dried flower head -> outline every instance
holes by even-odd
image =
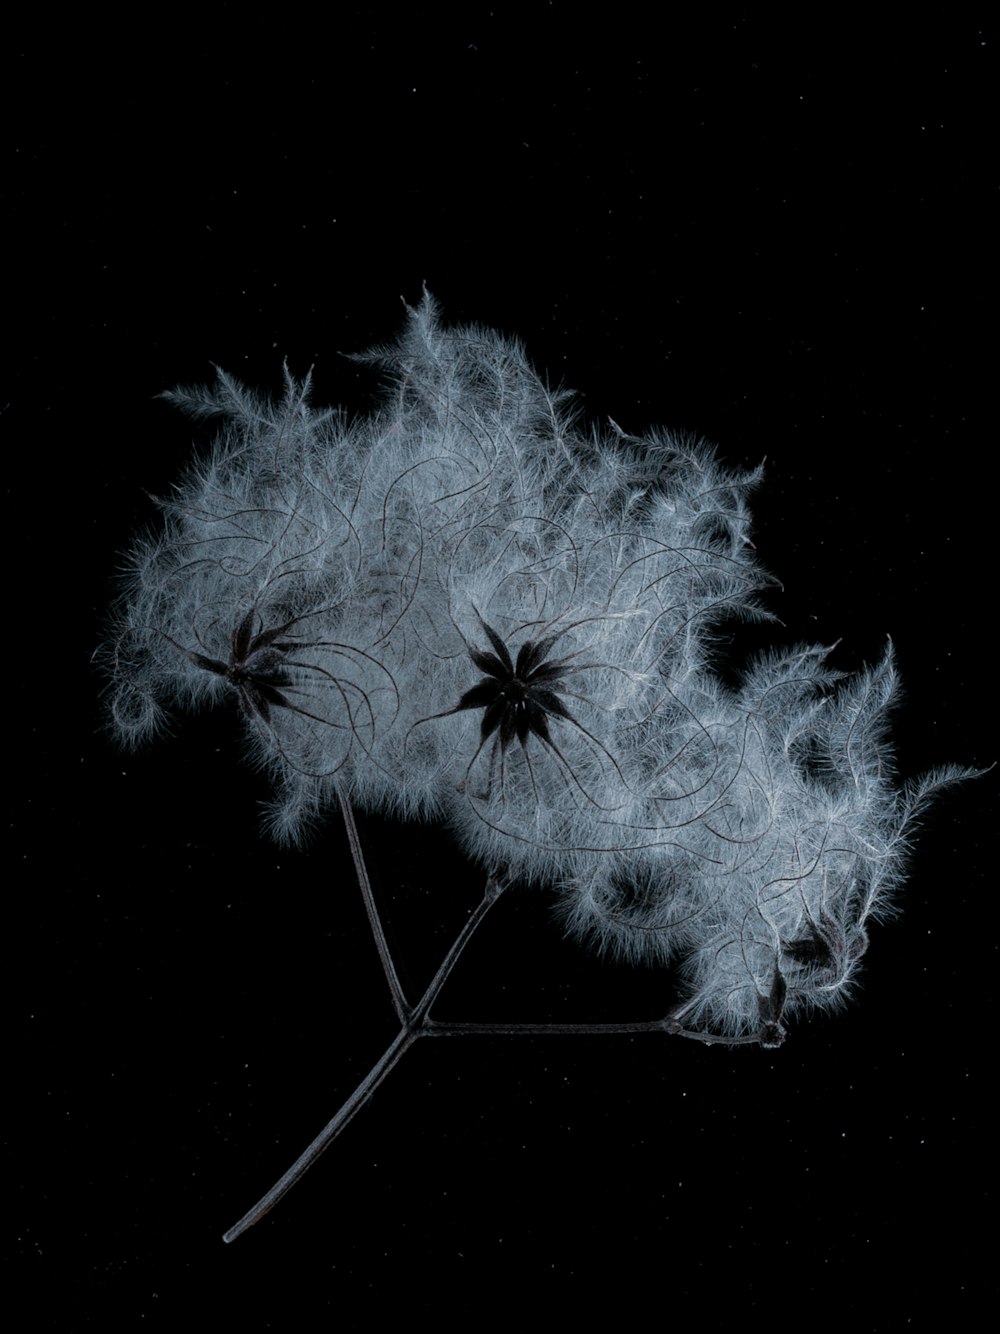
[[[761,475],[728,472],[706,445],[658,431],[644,439],[580,434],[567,401],[533,373],[519,346],[482,329],[443,330],[427,296],[395,346],[369,356],[388,368],[391,386],[381,410],[349,425],[340,414],[309,407],[308,385],[287,377],[282,401],[263,402],[220,372],[216,388],[167,396],[197,416],[221,416],[226,424],[213,450],[163,503],[163,530],[134,546],[106,650],[112,729],[129,745],[161,727],[165,710],[238,702],[253,757],[274,776],[273,832],[292,839],[335,802],[442,821],[492,873],[483,914],[501,885],[516,879],[556,887],[568,929],[600,949],[645,962],[680,958],[689,990],[655,1029],[713,1040],[778,1045],[796,1011],[840,1004],[858,969],[871,923],[889,910],[915,816],[932,791],[964,774],[945,769],[901,790],[893,781],[885,728],[897,681],[891,647],[877,666],[847,680],[827,665],[828,649],[806,646],[761,656],[731,688],[712,671],[712,637],[722,619],[768,617],[758,598],[769,582],[750,541],[747,497]],[[414,1007],[402,998],[370,899],[369,908],[403,1026],[400,1049],[429,1029],[429,1007],[468,935],[461,936],[430,992]]]

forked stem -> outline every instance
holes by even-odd
[[[483,897],[464,924],[418,1003],[411,1007],[406,1000],[387,943],[370,884],[349,798],[343,790],[338,790],[353,859],[372,931],[396,1011],[403,1025],[394,1040],[326,1126],[258,1203],[224,1234],[223,1240],[229,1244],[262,1219],[290,1190],[338,1136],[370,1098],[409,1048],[421,1037],[456,1037],[478,1035],[585,1035],[590,1036],[659,1033],[693,1039],[708,1045],[739,1045],[765,1042],[765,1031],[742,1037],[721,1037],[685,1028],[680,1021],[684,1008],[662,1019],[635,1022],[579,1023],[436,1022],[430,1015],[431,1009],[475,931],[506,888],[506,883],[492,875],[488,878]]]
[[[446,1032],[450,1026],[437,1026],[429,1017],[429,1011],[469,941],[506,886],[492,876],[488,879],[483,897],[459,933],[419,1002],[412,1008],[407,1005],[390,956],[371,893],[348,799],[341,793],[341,801],[370,921],[395,1004],[402,1020],[402,1028],[379,1060],[333,1117],[299,1157],[251,1210],[224,1234],[223,1241],[230,1243],[259,1221],[282,1199],[336,1138],[373,1094],[406,1051],[422,1036]]]

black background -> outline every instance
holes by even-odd
[[[261,389],[314,365],[315,400],[365,410],[379,389],[375,375],[340,356],[392,338],[425,281],[450,323],[478,322],[519,336],[550,379],[580,390],[586,416],[636,432],[657,423],[706,436],[733,465],[768,464],[753,510],[759,557],[783,582],[770,604],[785,625],[736,635],[733,664],[762,641],[840,642],[834,661],[850,671],[895,642],[907,693],[895,719],[902,774],[950,761],[986,766],[997,756],[989,607],[995,518],[995,423],[986,410],[992,327],[989,89],[997,64],[988,33],[944,8],[881,30],[836,17],[661,19],[626,3],[593,16],[560,1],[410,14],[354,7],[315,12],[217,4],[114,21],[89,13],[11,33],[4,52],[8,345],[2,401],[10,585],[6,640],[10,854],[6,922],[8,1112],[4,1262],[35,1303],[31,1327],[178,1327],[193,1320],[250,1329],[367,1328],[398,1316],[465,1322],[690,1318],[709,1329],[791,1319],[870,1330],[964,1325],[995,1280],[979,1240],[993,1185],[986,1084],[996,960],[990,820],[994,775],[952,791],[925,821],[898,919],[875,933],[858,999],[847,1013],[797,1025],[781,1051],[709,1049],[669,1038],[489,1038],[419,1044],[331,1151],[271,1216],[230,1248],[219,1238],[320,1128],[394,1035],[393,1017],[337,821],[302,851],[275,850],[258,831],[261,780],[241,764],[236,717],[182,718],[164,744],[122,757],[103,733],[94,651],[120,553],[189,458],[194,430],[153,395],[178,383],[205,382],[214,362]],[[454,976],[441,1012],[455,1018],[630,1019],[663,1014],[670,980],[600,963],[562,939],[543,892],[504,901]],[[440,833],[365,822],[362,831],[405,981],[425,983],[483,883]]]

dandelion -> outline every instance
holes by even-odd
[[[166,395],[191,414],[225,421],[216,445],[162,504],[163,527],[132,548],[105,648],[111,728],[126,746],[157,733],[169,711],[237,703],[251,756],[274,780],[268,827],[276,838],[293,841],[336,803],[346,822],[359,880],[401,1031],[369,1076],[281,1181],[226,1236],[231,1241],[272,1207],[344,1127],[410,1045],[425,1034],[514,1031],[503,1024],[439,1024],[430,1011],[466,943],[505,887],[516,881],[554,888],[568,931],[600,951],[645,963],[679,962],[687,990],[663,1018],[627,1025],[519,1025],[524,1032],[660,1032],[712,1042],[781,1045],[792,1015],[844,1003],[865,951],[870,925],[890,912],[914,820],[932,793],[969,772],[945,768],[899,790],[893,780],[885,726],[897,683],[891,645],[879,665],[847,680],[827,665],[828,649],[806,646],[761,656],[732,688],[713,672],[713,633],[724,618],[768,619],[760,596],[770,583],[749,540],[748,497],[761,475],[728,472],[705,444],[657,431],[644,439],[582,434],[566,396],[548,390],[517,345],[483,329],[444,330],[427,295],[394,346],[368,354],[390,378],[382,409],[359,421],[309,406],[309,384],[288,376],[281,401],[263,401],[220,372],[215,387]],[[442,823],[488,871],[486,893],[417,1003],[405,997],[380,924],[354,828],[354,806]]]

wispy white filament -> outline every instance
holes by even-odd
[[[878,666],[846,680],[826,664],[826,650],[806,645],[761,657],[732,689],[711,671],[712,632],[724,618],[767,618],[757,597],[769,582],[749,541],[748,496],[760,475],[728,472],[705,445],[658,431],[643,439],[581,433],[566,397],[548,391],[517,345],[483,329],[444,330],[426,297],[395,345],[370,356],[387,367],[391,383],[380,412],[358,422],[308,405],[309,384],[289,379],[281,402],[262,401],[221,372],[215,388],[167,395],[182,407],[226,422],[210,456],[195,465],[163,508],[163,530],[134,546],[109,646],[112,724],[130,745],[156,733],[167,711],[239,699],[253,758],[275,781],[269,827],[279,839],[294,839],[343,794],[364,807],[447,824],[472,856],[505,876],[556,888],[569,929],[598,948],[641,960],[681,959],[689,989],[674,1018],[686,1028],[730,1038],[779,1032],[784,1015],[842,1001],[866,946],[868,922],[889,910],[913,816],[932,789],[962,773],[944,769],[903,790],[893,784],[884,731],[896,681],[891,648]],[[515,660],[526,644],[550,667],[546,733],[484,728],[485,709],[459,704],[483,677],[493,633]]]

